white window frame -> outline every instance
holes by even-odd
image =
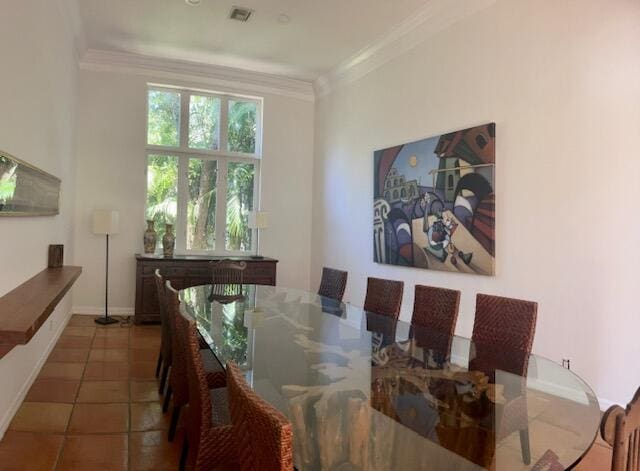
[[[164,155],[178,158],[178,179],[177,208],[175,234],[176,238],[175,253],[179,255],[232,255],[239,256],[255,253],[257,249],[257,237],[256,230],[251,229],[251,251],[226,250],[226,217],[227,171],[229,162],[249,163],[254,165],[254,188],[253,211],[259,211],[261,179],[263,98],[162,85],[148,83],[146,91],[145,104],[145,205],[144,214],[146,218],[146,194],[148,159],[150,155]],[[188,175],[188,161],[191,158],[217,161],[215,250],[190,250],[186,248],[187,233]],[[150,91],[162,91],[180,94],[180,117],[177,147],[148,144],[148,99]],[[213,97],[220,100],[219,143],[219,150],[197,149],[188,147],[189,129],[189,105],[191,95]],[[255,153],[232,152],[227,150],[228,144],[228,105],[230,100],[253,102],[257,104],[256,122]]]

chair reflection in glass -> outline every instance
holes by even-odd
[[[227,304],[236,301],[244,299],[243,288],[243,277],[247,264],[243,261],[222,260],[220,261],[212,261],[210,264],[212,289],[209,298],[210,303],[216,301],[222,304]]]

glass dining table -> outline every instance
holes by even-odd
[[[196,319],[199,331],[221,364],[233,361],[240,366],[253,390],[291,420],[294,440],[294,463],[298,470],[471,470],[570,469],[593,444],[600,420],[599,404],[591,388],[571,371],[543,357],[489,345],[481,345],[463,337],[443,335],[307,292],[283,287],[245,285],[239,298],[217,298],[210,284],[180,290],[181,312]]]

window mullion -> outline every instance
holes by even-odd
[[[221,102],[220,115],[220,149],[223,153],[228,151],[228,97],[224,95],[220,97]]]
[[[226,243],[225,239],[226,235],[226,221],[227,199],[227,159],[222,158],[218,160],[218,168],[216,188],[217,188],[216,203],[215,239],[215,252],[222,252],[226,251]]]
[[[189,156],[184,154],[179,154],[178,191],[177,212],[176,223],[177,221],[176,234],[176,250],[181,253],[186,253],[187,245],[187,222],[188,200],[188,160]],[[189,131],[189,118],[190,94],[185,90],[181,90],[180,128],[179,143],[180,148],[184,149],[188,149]]]
[[[255,145],[255,149],[254,149],[256,157],[261,157],[263,152],[262,146],[263,140],[263,119],[264,107],[258,103],[256,113],[256,126]]]
[[[179,253],[185,253],[186,249],[187,219],[188,185],[188,156],[180,154],[178,164],[178,190],[177,201],[176,232],[176,251]]]
[[[180,122],[179,141],[179,146],[184,149],[188,149],[189,122],[189,117],[190,95],[188,92],[183,90],[181,93]]]
[[[253,162],[254,168],[254,189],[252,207],[252,211],[262,211],[261,202],[261,195],[260,191],[261,185],[261,163],[258,159],[257,161]],[[256,255],[261,255],[257,251],[258,249],[257,244],[259,235],[257,234],[258,230],[256,229],[249,229],[251,232],[251,252],[256,252]]]

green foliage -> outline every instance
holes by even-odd
[[[187,211],[187,245],[188,249],[202,250],[213,249],[215,245],[215,221],[217,194],[217,161],[194,159],[189,159],[188,184],[189,197]]]
[[[15,173],[17,167],[17,163],[5,156],[0,156],[0,204],[3,205],[12,200],[15,192],[17,177]]]
[[[228,132],[228,147],[230,151],[234,152],[255,153],[255,142],[257,126],[256,120],[257,110],[257,106],[255,102],[229,101]]]
[[[16,177],[14,176],[7,179],[0,180],[0,204],[5,204],[14,198],[13,196],[15,192],[16,184]]]
[[[251,231],[248,227],[248,211],[252,211],[253,203],[254,173],[255,168],[253,164],[246,163],[230,162],[228,165],[228,174],[226,223],[226,245],[228,250],[251,250]]]
[[[246,355],[247,351],[248,330],[244,325],[245,302],[236,302],[223,307],[222,330],[222,336],[224,340],[223,346],[226,351],[224,357],[230,359],[239,365],[247,365],[247,359]]]
[[[189,120],[189,147],[197,149],[206,149],[215,150],[219,149],[219,131],[220,99],[212,97],[191,95],[190,99]]]
[[[178,147],[179,143],[180,101],[180,94],[176,92],[153,90],[148,91],[148,133],[147,140],[148,144],[154,145]]]
[[[173,156],[157,155],[149,155],[148,159],[147,178],[147,193],[146,216],[147,220],[154,220],[156,224],[155,228],[159,239],[160,241],[165,231],[165,224],[175,224],[177,211],[177,187],[178,165],[178,158]]]
[[[245,310],[249,308],[244,300],[222,306],[222,313],[217,309],[212,309],[213,304],[206,299],[206,290],[200,289],[183,291],[184,301],[189,307],[190,312],[194,315],[200,327],[210,334],[213,339],[216,352],[220,357],[233,361],[242,366],[247,365],[247,354],[248,329],[244,325]]]

